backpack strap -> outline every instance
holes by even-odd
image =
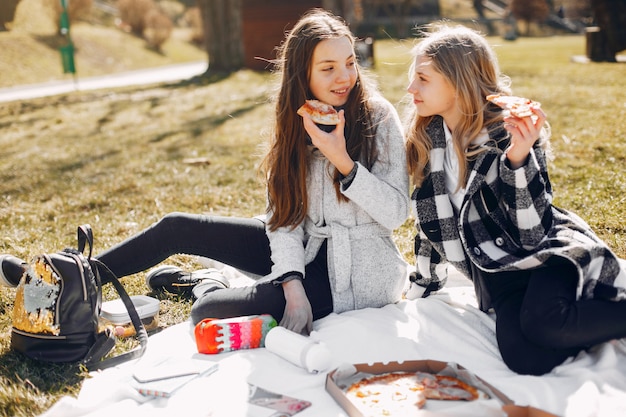
[[[100,367],[96,368],[95,365],[115,347],[116,339],[111,329],[107,328],[105,331],[96,334],[96,339],[94,343],[83,359],[82,362],[87,368],[90,371],[103,368]]]
[[[115,366],[129,360],[139,358],[144,354],[147,347],[148,335],[131,299],[115,274],[102,262],[95,258],[90,260],[97,266],[97,271],[104,271],[108,277],[107,281],[113,284],[126,308],[132,323],[135,328],[137,337],[139,341],[140,346],[128,352],[101,361],[102,356],[106,355],[113,346],[106,348],[110,344],[115,344],[115,338],[109,331],[107,336],[100,336],[88,354],[83,361],[89,371],[108,368]]]
[[[127,310],[132,323],[135,329],[140,346],[130,351],[117,356],[101,360],[115,345],[115,337],[110,330],[98,334],[94,344],[82,361],[89,371],[108,368],[118,365],[129,360],[141,357],[144,353],[147,347],[148,336],[144,326],[129,295],[115,274],[102,262],[96,258],[92,258],[93,238],[93,233],[90,225],[86,224],[78,227],[78,250],[82,253],[87,245],[89,246],[88,261],[92,266],[99,287],[105,283],[110,283],[114,286]],[[101,272],[105,274],[104,281],[100,276]],[[102,294],[99,288],[99,294]]]
[[[89,246],[89,252],[87,258],[91,259],[92,255],[93,241],[93,232],[91,227],[89,224],[85,224],[78,227],[78,248],[77,248],[79,252],[84,253],[85,247],[87,243]]]

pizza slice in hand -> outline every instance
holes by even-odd
[[[510,112],[514,116],[521,118],[529,116],[533,114],[531,109],[540,107],[540,103],[526,98],[514,96],[507,96],[499,94],[495,94],[486,96],[487,100]]]
[[[315,123],[325,125],[335,125],[339,123],[339,117],[338,113],[334,107],[318,100],[306,100],[304,104],[297,110],[297,114],[302,115],[307,112]]]

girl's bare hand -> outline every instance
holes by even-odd
[[[296,279],[283,283],[283,289],[285,294],[286,304],[282,320],[279,324],[287,329],[303,335],[309,335],[312,329],[312,309],[309,301],[301,281]]]
[[[511,144],[506,153],[507,157],[512,168],[516,169],[522,166],[525,162],[529,154],[532,147],[539,138],[540,133],[546,120],[546,116],[542,109],[538,107],[531,108],[533,115],[521,118],[513,116],[504,117],[504,127],[511,135]]]
[[[313,144],[343,175],[347,175],[353,168],[354,162],[349,155],[346,149],[346,142],[344,134],[345,126],[345,119],[344,110],[339,110],[339,121],[334,130],[328,133],[320,129],[313,121],[309,115],[305,113],[302,116],[305,129],[309,135]]]

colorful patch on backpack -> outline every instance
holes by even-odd
[[[43,257],[37,257],[32,266],[28,268],[21,280],[16,292],[12,321],[13,327],[19,330],[31,333],[58,335],[60,331],[56,318],[56,310],[58,297],[61,289],[61,279],[53,269]]]

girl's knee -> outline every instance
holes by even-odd
[[[195,309],[192,307],[190,316],[193,324],[195,326],[205,318],[207,318],[196,309]]]
[[[532,342],[540,346],[548,348],[563,348],[568,346],[562,346],[565,342],[564,326],[572,314],[570,302],[564,301],[560,302],[555,299],[555,303],[548,309],[542,311],[522,309],[520,316],[520,323],[522,331],[527,338]]]
[[[518,337],[498,338],[498,345],[503,360],[507,367],[518,374],[539,376],[550,372],[556,366],[563,362],[567,358],[558,352],[550,349],[545,349],[530,342],[523,335],[518,335]]]
[[[552,371],[554,367],[562,362],[555,363],[554,361],[549,361],[543,360],[535,355],[525,355],[518,352],[516,354],[507,356],[503,353],[503,359],[508,368],[518,374],[525,375],[541,376]]]
[[[209,298],[210,293],[206,293],[201,296],[193,303],[190,314],[191,319],[194,326],[204,319],[209,318],[222,318],[217,315],[213,304]]]

